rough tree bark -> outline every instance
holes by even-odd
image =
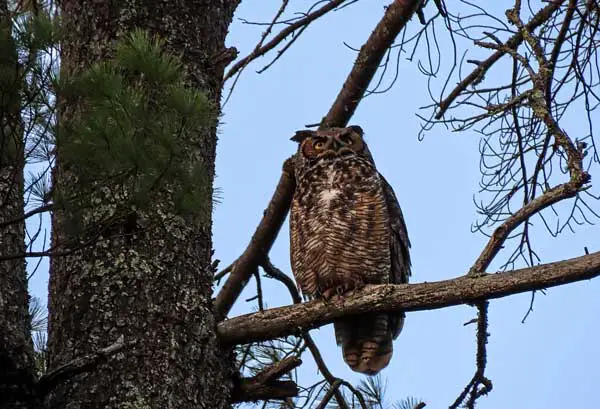
[[[216,326],[211,309],[212,278],[211,257],[211,197],[204,199],[202,221],[191,222],[178,216],[173,207],[172,189],[167,186],[147,211],[137,211],[137,225],[141,228],[128,237],[123,236],[131,226],[123,225],[111,228],[110,237],[66,256],[53,258],[51,262],[49,305],[49,348],[50,370],[75,358],[104,348],[114,343],[122,336],[127,346],[92,370],[54,388],[46,403],[52,408],[83,407],[129,408],[220,408],[229,406],[233,357],[230,351],[220,349],[216,336]],[[217,106],[220,98],[225,36],[238,0],[167,1],[89,2],[77,0],[64,0],[60,3],[64,36],[61,46],[62,70],[67,73],[77,72],[110,55],[114,41],[134,28],[146,29],[166,40],[168,51],[182,58],[191,84],[208,92]],[[190,157],[204,162],[213,180],[216,139],[216,121],[210,132],[199,132],[186,142]],[[70,194],[77,193],[77,170],[61,159],[61,147],[58,145],[54,184]],[[53,246],[71,240],[69,231],[70,215],[58,209],[53,215]],[[88,210],[90,217],[112,213],[121,193],[116,191],[103,191],[96,208]],[[76,114],[76,107],[65,104],[59,107],[62,122]]]
[[[33,347],[30,335],[30,321],[28,311],[27,279],[24,259],[0,260],[0,407],[23,408],[28,406],[29,389],[33,380]],[[23,145],[19,98],[19,75],[17,53],[11,35],[12,26],[6,1],[1,1],[0,6],[0,186],[0,224],[23,216],[24,209],[23,194]],[[24,222],[9,223],[0,229],[0,254],[22,254],[25,250],[25,239]]]

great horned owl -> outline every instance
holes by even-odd
[[[296,133],[292,140],[298,142],[299,146],[295,161],[295,174],[297,185],[292,201],[290,224],[291,248],[291,262],[294,276],[304,296],[311,298],[328,297],[343,294],[366,284],[407,283],[410,275],[409,240],[401,210],[392,188],[376,169],[373,159],[363,138],[363,130],[357,126],[314,131],[304,130]],[[341,345],[345,362],[355,371],[373,376],[389,364],[393,351],[392,342],[400,333],[404,320],[404,313],[379,313],[358,315],[335,321],[334,326],[337,344]]]

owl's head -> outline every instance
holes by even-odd
[[[319,162],[335,160],[342,157],[360,157],[372,163],[373,162],[371,154],[363,137],[363,131],[361,127],[357,126],[351,126],[343,128],[331,128],[316,131],[308,130],[297,131],[292,140],[299,143],[297,158],[298,164],[301,167],[309,166]]]

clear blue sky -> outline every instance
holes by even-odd
[[[331,105],[354,61],[355,53],[342,45],[344,41],[355,47],[360,47],[383,13],[384,0],[363,1],[314,23],[278,63],[261,76],[253,72],[270,60],[264,58],[246,70],[225,109],[219,134],[216,187],[221,188],[222,202],[216,207],[214,215],[214,246],[222,267],[229,264],[244,250],[278,181],[282,162],[297,148],[288,138],[305,124],[318,122]],[[468,270],[486,242],[484,235],[470,233],[470,225],[477,217],[472,197],[478,190],[479,171],[478,136],[473,133],[453,134],[441,127],[436,128],[420,143],[417,138],[420,121],[415,115],[419,107],[429,103],[425,77],[418,72],[416,63],[401,59],[399,80],[389,93],[369,97],[364,101],[351,122],[362,126],[378,167],[395,189],[403,209],[412,243],[413,282],[435,281],[460,276]],[[537,295],[533,313],[523,325],[521,320],[529,305],[530,293],[492,301],[489,310],[488,376],[495,384],[489,397],[480,399],[480,409],[521,408],[536,409],[600,407],[600,396],[595,389],[600,378],[600,333],[597,314],[600,310],[600,279],[547,290],[547,295]],[[475,367],[475,327],[462,325],[476,315],[473,308],[462,306],[408,314],[404,330],[394,344],[395,352],[391,365],[381,373],[387,378],[388,396],[392,401],[411,395],[425,400],[431,408],[447,407],[472,377]],[[585,245],[592,251],[600,250],[598,226],[582,226],[573,234],[568,232],[553,240],[541,229],[536,229],[535,246],[544,263],[581,255]],[[335,343],[331,325],[312,332],[333,374],[356,382],[361,378],[347,368]],[[244,25],[237,21],[231,27],[228,45],[237,47],[243,56],[253,48],[263,28]],[[268,21],[281,2],[244,0],[236,16],[256,21]],[[290,274],[287,222],[271,253],[273,263]],[[289,304],[289,297],[280,285],[264,280],[266,300],[269,306]],[[32,281],[32,293],[46,300],[47,268],[45,262]],[[255,293],[252,281],[231,314],[250,312],[256,305],[242,301]],[[306,384],[317,377],[316,368],[307,355],[300,374]],[[573,136],[586,131],[578,127],[576,114],[567,131]],[[291,1],[290,10],[301,10],[311,2]],[[500,17],[509,3],[496,4]]]

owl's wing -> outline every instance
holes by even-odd
[[[411,266],[409,250],[410,244],[406,226],[401,209],[393,189],[382,175],[380,175],[387,208],[390,217],[391,237],[391,255],[392,275],[389,283],[408,283],[411,272]]]
[[[391,239],[390,243],[391,265],[391,270],[390,283],[399,284],[408,283],[411,272],[411,266],[409,250],[410,244],[406,226],[401,209],[392,187],[380,173],[380,177],[390,220]],[[404,312],[390,316],[390,322],[393,338],[397,337],[402,329],[404,321]]]

